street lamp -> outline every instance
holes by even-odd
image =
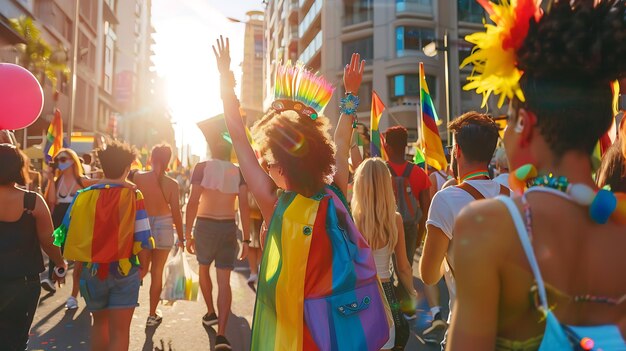
[[[445,30],[442,42],[443,46],[438,46],[438,41],[434,41],[428,44],[422,48],[424,54],[429,57],[435,57],[439,51],[443,51],[444,55],[445,83],[446,112],[446,120],[447,142],[449,146],[451,143],[451,136],[448,127],[450,120],[451,107],[450,104],[450,98],[449,57],[448,34]]]

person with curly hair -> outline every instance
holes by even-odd
[[[341,114],[333,141],[328,132],[328,119],[320,114],[332,96],[333,88],[326,80],[300,66],[283,65],[279,67],[276,75],[275,100],[266,114],[252,129],[259,153],[267,165],[267,174],[261,166],[250,144],[239,110],[239,103],[234,93],[234,77],[230,69],[229,43],[221,38],[213,48],[221,76],[221,90],[227,126],[244,176],[268,225],[258,284],[258,290],[252,327],[251,350],[378,350],[388,341],[391,317],[385,303],[371,250],[354,223],[344,196],[348,185],[350,140],[357,121],[358,93],[365,64],[358,54],[353,54],[351,61],[344,69],[344,83],[346,94],[341,100]],[[273,190],[275,185],[282,190],[279,195]]]
[[[135,308],[138,304],[140,281],[147,275],[150,250],[155,246],[151,233],[142,193],[131,183],[126,180],[132,163],[136,158],[136,152],[128,145],[115,140],[96,152],[106,178],[77,193],[60,227],[55,230],[55,245],[59,246],[64,245],[64,257],[82,263],[83,267],[80,278],[81,293],[93,318],[91,330],[91,350],[97,351],[129,350],[130,326]]]
[[[501,197],[472,203],[462,211],[454,226],[455,244],[452,249],[455,266],[457,295],[447,350],[625,350],[626,320],[626,280],[619,277],[626,267],[623,249],[626,245],[626,194],[599,189],[592,179],[591,153],[600,138],[609,128],[613,119],[611,82],[626,75],[626,2],[622,0],[569,0],[551,1],[545,14],[534,0],[514,2],[481,2],[495,23],[486,27],[487,32],[470,35],[466,39],[478,45],[466,62],[475,64],[475,70],[466,89],[474,89],[488,96],[490,92],[502,93],[501,104],[508,97],[510,101],[508,125],[503,139],[511,170],[510,184],[521,196],[513,199]]]

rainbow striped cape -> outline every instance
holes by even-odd
[[[280,196],[270,223],[261,265],[252,331],[251,350],[379,350],[388,339],[390,323],[372,255],[368,244],[356,228],[346,207],[336,192],[331,187],[310,199],[293,192],[285,192]]]
[[[98,184],[79,191],[67,212],[62,224],[54,231],[54,244],[58,246],[64,245],[64,257],[70,260],[88,263],[93,273],[102,278],[106,277],[111,269],[116,269],[122,275],[127,275],[131,268],[139,264],[137,254],[143,249],[154,249],[154,241],[151,235],[147,214],[145,210],[143,196],[139,190],[117,184]],[[108,265],[110,269],[97,269],[101,265]]]

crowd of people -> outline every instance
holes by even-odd
[[[257,293],[251,333],[251,350],[405,350],[417,314],[428,313],[430,323],[419,338],[448,350],[626,350],[626,281],[619,276],[626,266],[622,250],[626,242],[626,121],[615,107],[611,82],[626,78],[626,4],[623,0],[553,1],[545,13],[536,1],[481,2],[494,23],[467,39],[477,46],[464,64],[475,64],[467,89],[475,89],[487,99],[492,93],[501,95],[500,104],[509,99],[508,125],[501,140],[499,127],[490,115],[472,111],[458,116],[447,126],[453,138],[448,155],[449,168],[438,169],[427,161],[417,165],[407,160],[408,132],[404,126],[392,126],[383,133],[385,159],[372,156],[356,142],[370,143],[370,134],[356,116],[365,63],[356,52],[344,68],[340,116],[331,137],[329,119],[321,114],[335,90],[324,78],[300,65],[281,65],[276,72],[275,102],[252,129],[252,143],[234,89],[228,39],[219,38],[213,48],[220,74],[224,116],[199,123],[212,157],[196,165],[189,179],[189,199],[180,185],[188,180],[166,174],[173,152],[166,144],[152,148],[150,171],[130,171],[138,154],[128,145],[117,140],[94,152],[101,176],[87,177],[83,163],[71,149],[61,149],[44,175],[43,196],[29,187],[28,161],[8,138],[0,147],[0,200],[8,205],[0,209],[0,229],[4,243],[0,248],[0,338],[8,350],[25,350],[41,287],[51,292],[65,277],[68,261],[73,262],[72,291],[65,307],[77,308],[79,290],[92,316],[91,350],[128,350],[131,322],[143,277],[151,275],[148,327],[157,327],[164,320],[158,309],[165,265],[173,246],[195,255],[199,265],[199,284],[207,308],[201,322],[206,326],[217,325],[216,350],[231,350],[226,332],[232,297],[230,278],[236,260],[249,259],[249,284]],[[591,155],[614,124],[614,132],[596,170]],[[414,274],[425,284],[423,297],[431,308],[426,313],[416,310],[418,298]],[[210,268],[215,264],[218,295],[215,305]],[[444,279],[450,302],[441,301],[439,280]],[[40,283],[39,274],[44,271],[43,249],[49,259],[48,275]]]

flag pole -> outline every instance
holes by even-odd
[[[419,67],[420,92],[419,106],[418,123],[421,141],[420,145],[422,148],[422,152],[424,156],[424,170],[428,175],[428,158],[425,145],[424,129],[423,116],[423,108],[422,89],[423,91],[422,82],[422,78],[424,74],[423,62],[419,62]]]

